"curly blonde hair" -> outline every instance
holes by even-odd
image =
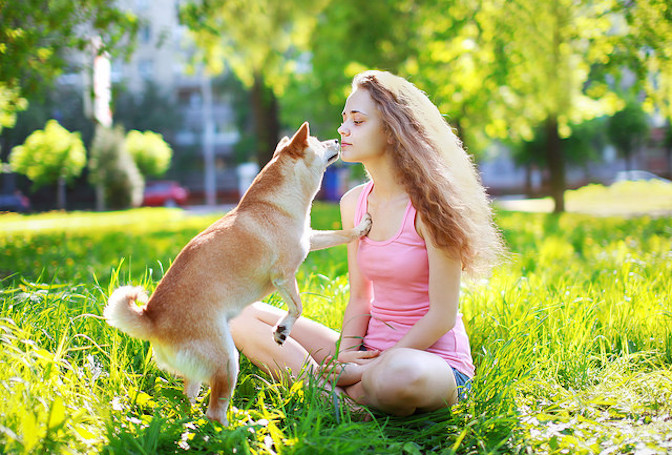
[[[438,109],[421,90],[407,80],[388,72],[378,71],[366,71],[355,76],[352,83],[353,90],[359,88],[367,90],[377,107],[382,118],[385,132],[391,143],[390,152],[394,156],[400,182],[408,193],[413,204],[430,233],[434,245],[447,251],[461,260],[463,271],[472,276],[488,271],[499,262],[505,251],[501,235],[494,223],[490,203],[474,164],[451,127],[446,122]]]

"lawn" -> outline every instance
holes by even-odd
[[[0,453],[256,453],[411,454],[438,453],[667,453],[672,449],[672,218],[628,218],[501,212],[496,217],[512,253],[509,261],[497,268],[488,280],[464,283],[461,304],[477,368],[473,394],[452,409],[401,419],[375,414],[369,421],[335,406],[312,386],[276,384],[243,358],[228,428],[209,422],[204,416],[208,396],[205,387],[193,409],[182,395],[180,380],[155,368],[148,343],[130,338],[107,325],[100,316],[108,295],[118,284],[141,284],[152,290],[179,250],[191,237],[211,223],[217,216],[190,216],[178,209],[144,209],[113,213],[80,213],[0,216],[0,423]],[[298,273],[306,314],[337,329],[348,297],[344,246],[311,254]],[[337,227],[338,208],[318,203],[313,211],[313,227]],[[275,294],[267,300],[281,306]]]

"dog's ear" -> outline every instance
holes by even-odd
[[[274,150],[274,155],[276,154],[290,143],[290,141],[289,137],[285,136],[279,141],[279,142],[276,147],[275,152]]]
[[[287,147],[287,149],[290,155],[295,157],[299,157],[303,156],[305,148],[308,146],[309,128],[308,122],[304,122],[297,132],[295,133]]]
[[[303,146],[307,143],[307,139],[310,133],[309,126],[308,122],[304,122],[297,132],[294,135],[291,140],[291,144],[297,144]]]

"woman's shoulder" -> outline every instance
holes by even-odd
[[[341,198],[340,203],[341,207],[350,207],[354,210],[355,206],[356,207],[362,192],[369,183],[367,182],[356,186],[347,191]]]
[[[346,192],[340,199],[340,206],[342,221],[344,224],[346,220],[353,220],[354,222],[356,212],[360,197],[365,188],[368,182],[354,187]]]

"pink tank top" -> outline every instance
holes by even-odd
[[[400,230],[391,238],[384,241],[375,241],[365,237],[360,239],[357,260],[361,272],[372,283],[374,295],[370,311],[371,315],[364,341],[364,346],[369,349],[385,350],[394,346],[429,309],[429,269],[426,245],[415,229],[416,210],[409,200]],[[469,341],[462,319],[462,315],[458,313],[455,326],[426,350],[444,358],[448,364],[471,377],[475,374],[470,349]],[[368,196],[373,188],[373,181],[364,186],[359,198],[354,221],[356,226],[367,211]]]

